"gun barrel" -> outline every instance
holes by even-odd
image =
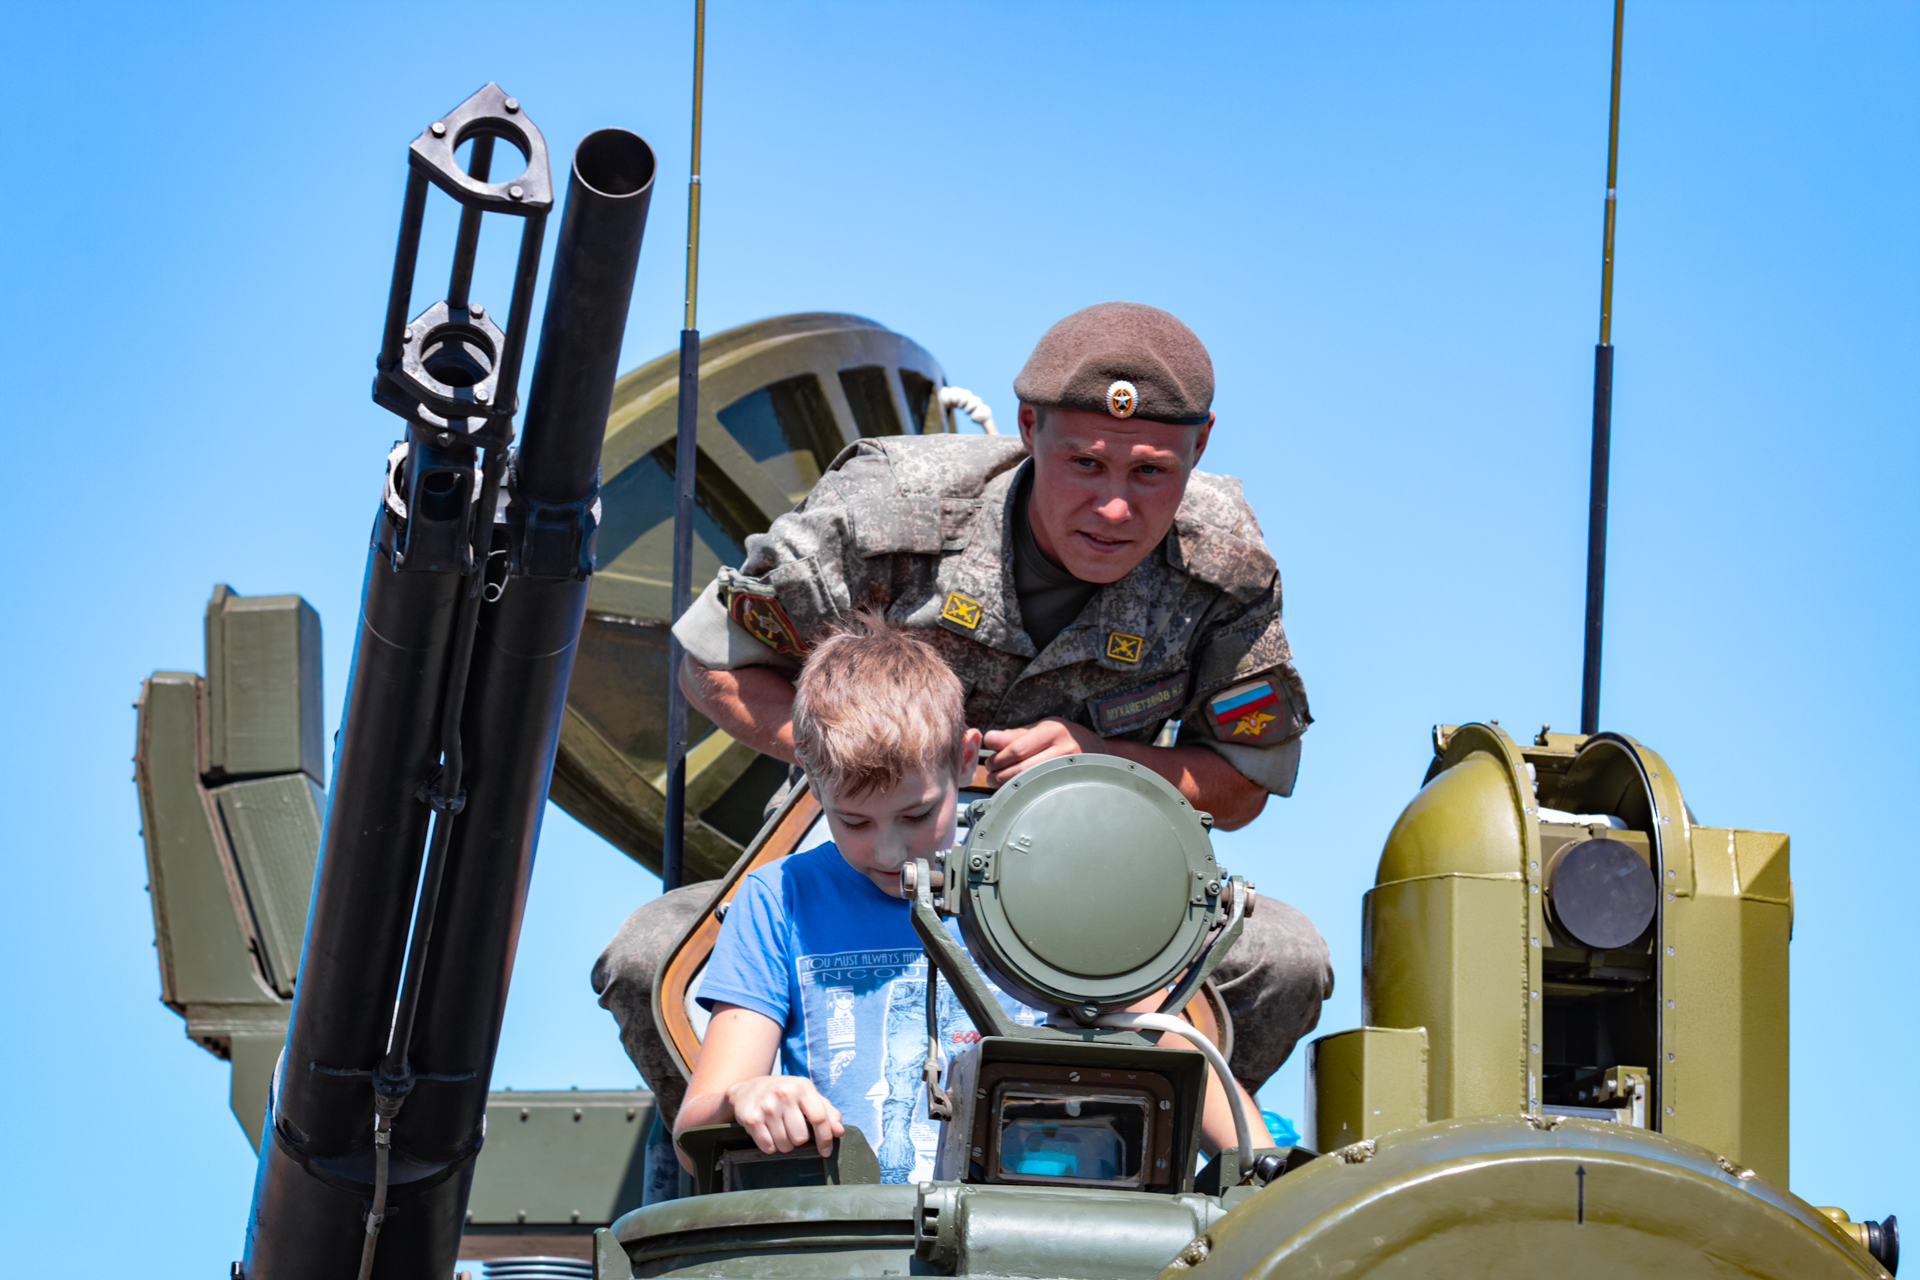
[[[575,157],[517,467],[499,520],[489,499],[510,433],[514,378],[544,209],[528,209],[505,342],[462,320],[499,355],[493,403],[470,420],[434,416],[469,407],[458,391],[384,357],[375,399],[409,420],[409,442],[395,450],[368,567],[362,615],[288,1043],[272,1092],[243,1270],[257,1280],[333,1280],[370,1258],[373,1277],[450,1274],[458,1249],[518,932],[592,568],[600,451],[650,195],[654,155],[638,136],[615,128],[590,135]],[[491,84],[444,120],[442,169],[463,132],[519,138],[536,162],[504,197],[484,172],[428,174],[472,211],[545,194],[545,148],[517,103]],[[417,142],[394,290],[410,289],[422,195]],[[405,1104],[388,1109],[392,1155],[374,1142],[375,1083]],[[470,266],[475,219],[464,219],[451,285],[461,295]],[[439,884],[421,885],[422,853],[431,821],[452,825],[434,834]],[[432,463],[461,482],[431,490],[414,472]],[[430,543],[417,536],[431,520],[472,532]],[[475,501],[474,454],[485,448],[489,481]],[[505,551],[506,576],[488,575],[489,551]],[[385,1220],[368,1220],[370,1199],[385,1204]],[[396,997],[413,1018],[395,1021]],[[403,295],[388,312],[407,314]]]

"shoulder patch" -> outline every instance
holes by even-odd
[[[1284,728],[1288,719],[1283,701],[1270,679],[1261,679],[1234,686],[1211,697],[1206,704],[1206,719],[1220,741],[1255,745]]]
[[[738,587],[725,588],[728,616],[750,634],[776,652],[797,659],[804,659],[809,650],[776,597],[770,592],[758,592]]]

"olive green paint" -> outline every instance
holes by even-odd
[[[646,1140],[653,1121],[654,1101],[650,1091],[573,1091],[493,1092],[487,1103],[485,1139],[476,1165],[468,1210],[468,1227],[521,1227],[546,1231],[607,1225],[639,1204],[643,1186]]]
[[[1307,1145],[1319,1150],[1330,1150],[1395,1130],[1425,1123],[1429,1101],[1427,1036],[1425,1030],[1367,1027],[1323,1037],[1309,1045],[1307,1115],[1313,1128]]]
[[[1554,1118],[1537,1124],[1520,1117],[1491,1117],[1410,1127],[1314,1162],[1276,1181],[1208,1231],[1204,1261],[1169,1267],[1162,1280],[1308,1280],[1315,1277],[1505,1280],[1619,1280],[1623,1277],[1727,1277],[1803,1280],[1886,1275],[1845,1231],[1798,1197],[1706,1150],[1624,1125]]]

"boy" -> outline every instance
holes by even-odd
[[[898,886],[899,867],[952,845],[959,786],[972,775],[982,735],[964,724],[962,685],[929,644],[872,616],[858,614],[850,627],[816,645],[799,675],[793,712],[794,747],[823,809],[833,842],[788,856],[748,875],[732,902],[703,979],[701,1001],[714,1011],[674,1131],[731,1120],[740,1122],[764,1152],[791,1151],[812,1142],[826,1155],[849,1119],[870,1139],[888,1183],[930,1179],[939,1130],[926,1116],[920,1070],[926,1053],[925,989],[927,961]],[[939,1020],[943,1045],[963,1044],[972,1025],[944,983]],[[1233,1138],[1225,1097],[1212,1083],[1204,1128],[1210,1146]],[[1010,1012],[1031,1025],[1040,1015],[1001,995]],[[1267,1140],[1250,1102],[1256,1142]],[[784,1074],[768,1074],[777,1054]]]

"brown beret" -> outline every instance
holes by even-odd
[[[1134,417],[1176,424],[1205,423],[1215,385],[1210,357],[1197,336],[1171,313],[1145,304],[1115,301],[1088,306],[1058,321],[1043,335],[1013,384],[1018,399],[1026,404],[1104,412],[1118,418]]]

